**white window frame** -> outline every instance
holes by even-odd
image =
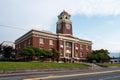
[[[83,45],[81,43],[80,45],[80,49],[83,49]]]
[[[83,53],[81,51],[80,53],[80,57],[83,57]]]
[[[69,42],[67,42],[66,45],[68,47],[72,47],[72,44]]]
[[[42,38],[40,38],[39,41],[40,44],[44,44],[44,39]]]
[[[53,45],[53,40],[49,40],[49,45]]]
[[[89,50],[89,48],[87,44],[86,46],[86,50]]]

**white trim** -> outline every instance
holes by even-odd
[[[22,40],[27,40],[25,39],[32,36],[32,33],[29,33],[21,37],[16,40],[15,39],[15,43],[17,43],[21,41]]]
[[[53,38],[61,38],[61,39],[65,39],[65,40],[71,40],[71,42],[74,41],[76,42],[76,41],[81,43],[89,44],[90,45],[93,43],[91,41],[83,40],[78,38],[76,40],[75,37],[71,38],[70,37],[63,36],[67,34],[62,34],[62,35],[61,34],[59,35],[60,34],[56,35],[56,34],[50,34],[50,33],[46,34],[47,32],[46,33],[42,33],[42,32],[36,32],[36,31],[32,31],[32,32],[30,32],[30,33],[28,32],[28,34],[25,35],[23,35],[23,37],[21,37],[15,41],[16,44],[18,42],[26,38],[26,37],[34,35],[36,36],[37,35],[37,37],[40,37],[40,36],[46,36],[47,37],[49,36],[49,37],[53,37]],[[61,36],[60,35],[61,35]]]
[[[24,39],[19,41],[15,41],[15,45],[17,45],[28,39],[32,37],[33,36],[30,36]]]
[[[63,39],[71,41],[70,40],[72,41],[70,42],[76,41],[86,44],[92,45],[91,44],[93,43],[91,41],[87,41],[78,39],[71,38],[62,36],[58,36],[58,38],[62,38]]]
[[[58,37],[54,34],[55,35],[48,34],[37,32],[33,32],[33,34],[38,34],[40,36],[46,36],[49,37],[47,36],[51,37],[56,38]]]

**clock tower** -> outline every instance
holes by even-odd
[[[67,34],[73,35],[72,34],[72,23],[70,19],[71,15],[70,15],[65,11],[64,11],[59,14],[61,15],[58,15],[58,19],[56,27],[56,33]]]

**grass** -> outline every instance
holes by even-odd
[[[102,67],[106,67],[115,66],[120,67],[120,64],[110,64],[104,63],[106,64],[97,64]]]
[[[0,70],[4,70],[15,69],[44,69],[48,68],[46,69],[51,68],[88,68],[89,66],[89,65],[77,63],[60,63],[46,62],[0,62]]]

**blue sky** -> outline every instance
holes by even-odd
[[[14,41],[22,35],[31,29],[46,30],[50,31],[54,33],[57,31],[55,31],[56,27],[57,17],[63,10],[66,10],[70,15],[71,13],[71,18],[73,25],[73,31],[74,36],[84,39],[87,39],[92,41],[93,43],[93,49],[100,49],[102,48],[107,49],[111,52],[120,52],[120,35],[119,37],[120,31],[120,0],[58,0],[60,1],[56,0],[0,0],[0,42],[5,41]]]

